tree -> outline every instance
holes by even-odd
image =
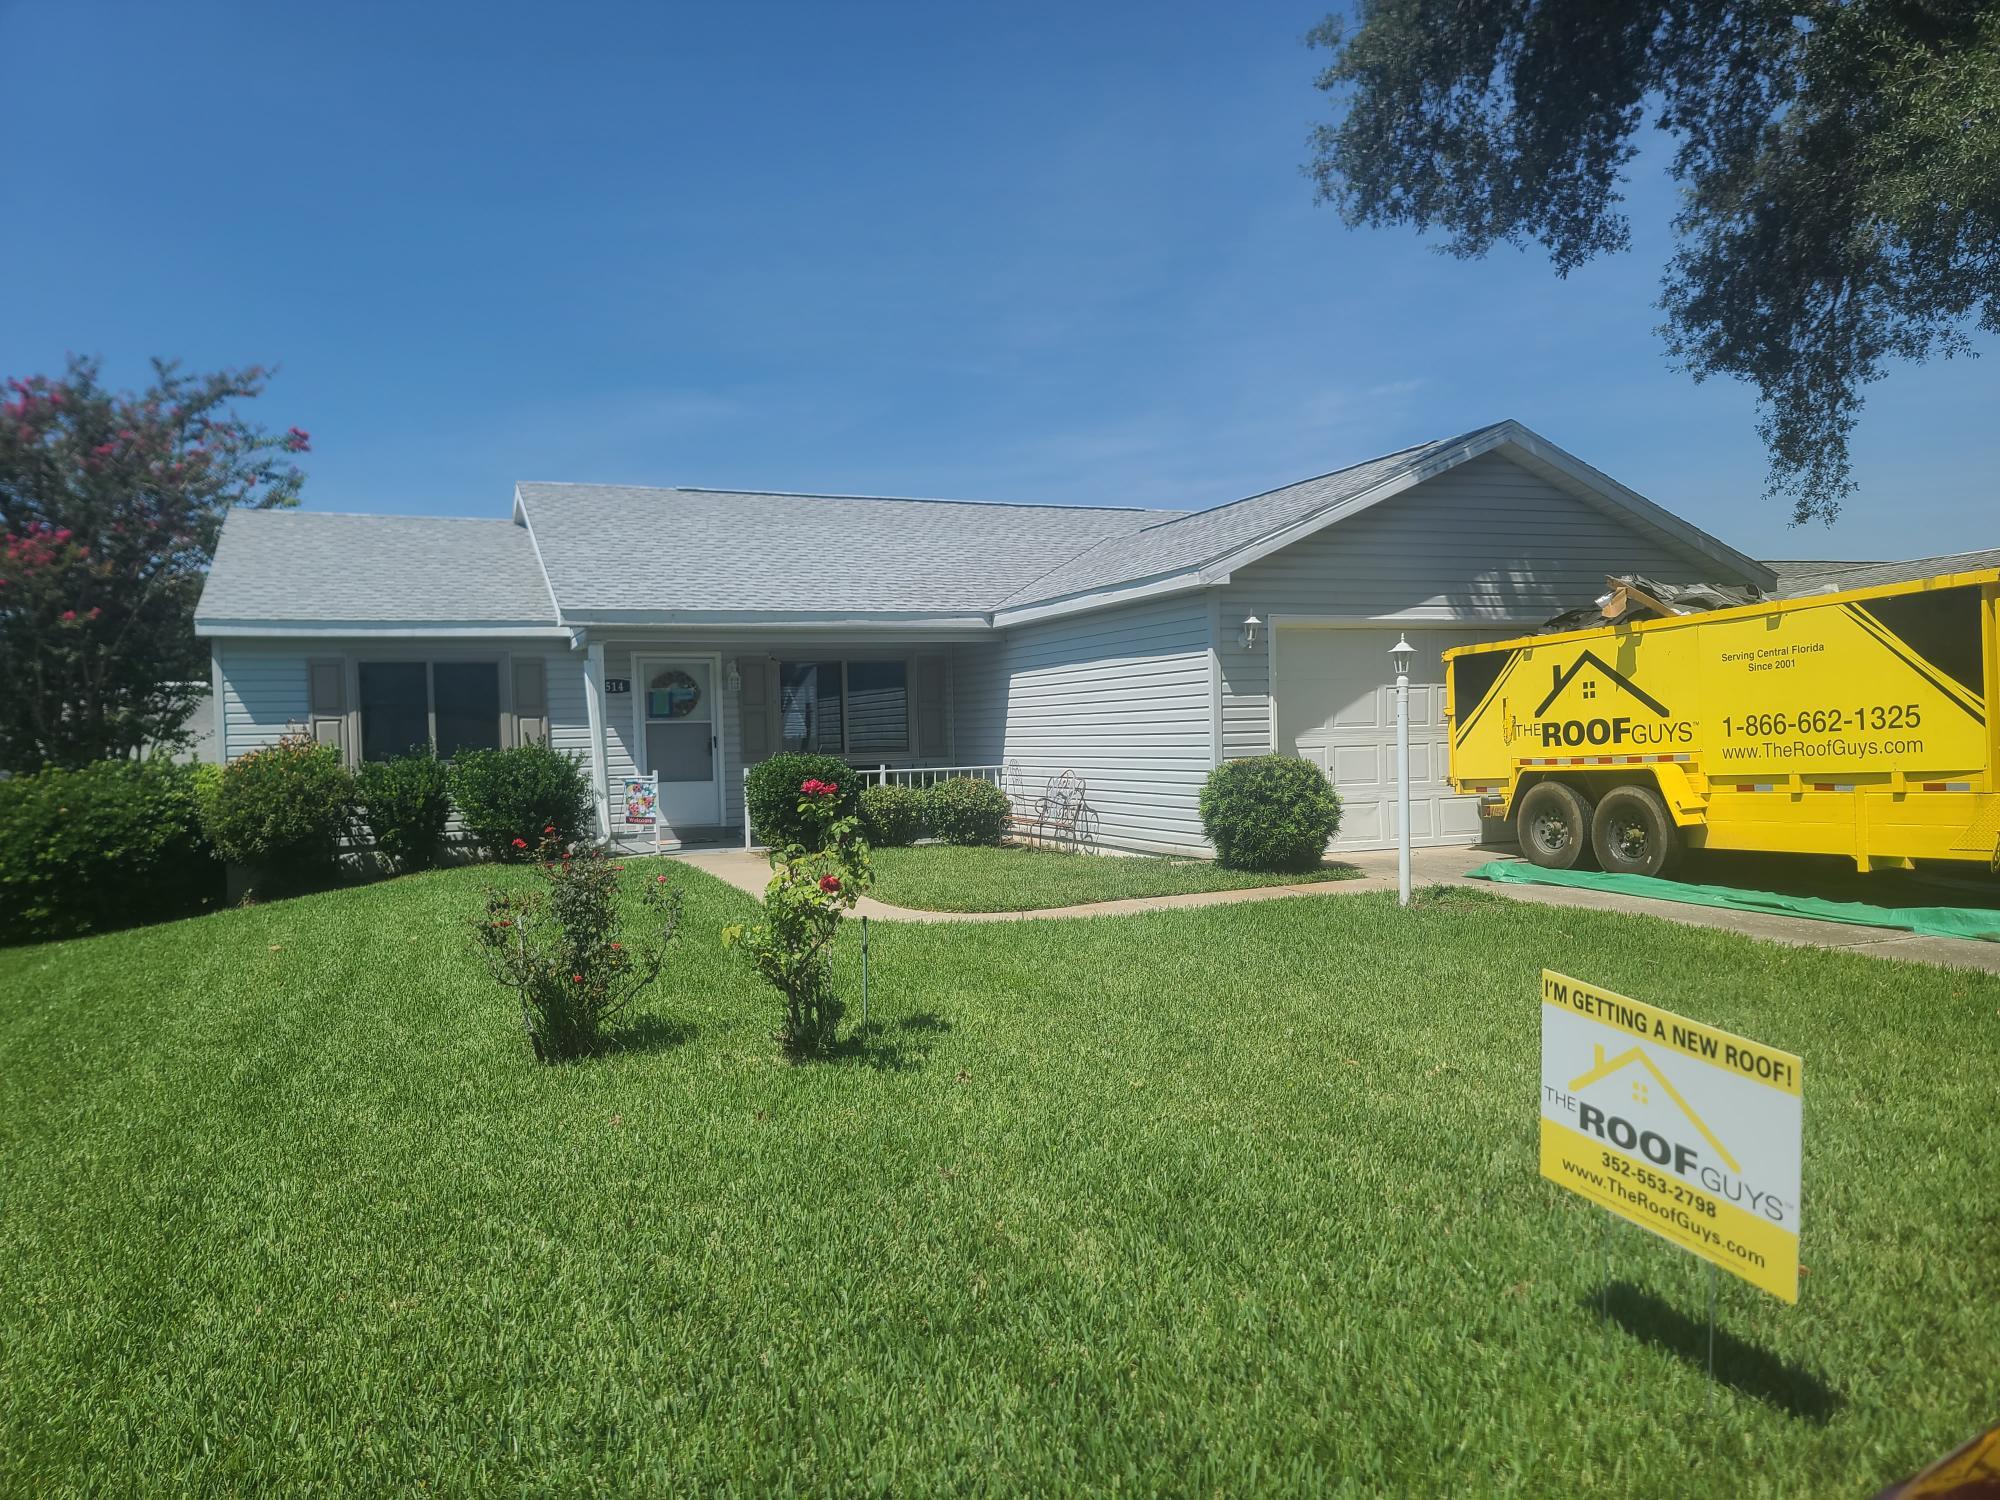
[[[1336,99],[1337,120],[1316,130],[1308,173],[1349,224],[1443,230],[1449,253],[1476,258],[1498,243],[1544,245],[1559,275],[1630,242],[1619,190],[1649,123],[1676,141],[1670,169],[1685,195],[1673,225],[1680,243],[1662,282],[1663,335],[1672,356],[1695,380],[1727,374],[1756,386],[1772,494],[1791,498],[1796,522],[1833,518],[1852,487],[1848,445],[1866,385],[1884,376],[1886,363],[1969,353],[1969,327],[2000,333],[2000,9],[1987,0],[1808,0],[1791,6],[1748,0],[1369,0],[1355,29],[1330,16],[1308,38],[1335,55],[1317,85]]]
[[[96,360],[72,357],[63,376],[8,379],[0,420],[0,766],[16,773],[130,755],[150,744],[175,743],[208,678],[207,655],[193,634],[193,612],[227,512],[236,505],[260,509],[295,505],[304,476],[288,457],[309,451],[308,434],[297,428],[271,436],[236,415],[235,403],[260,396],[269,377],[260,367],[195,376],[156,360],[152,387],[139,395],[103,389]]]

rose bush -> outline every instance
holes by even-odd
[[[537,1060],[552,1063],[587,1055],[603,1045],[606,1024],[660,976],[680,921],[681,894],[663,876],[636,884],[635,896],[649,914],[650,931],[635,940],[621,930],[617,908],[623,870],[600,845],[572,848],[555,824],[542,828],[537,847],[537,885],[525,891],[487,888],[484,918],[475,924],[475,942],[495,980],[516,993],[522,1024]]]
[[[765,891],[762,920],[751,924],[731,924],[722,931],[723,944],[743,952],[761,976],[779,992],[785,1003],[784,1021],[776,1039],[795,1058],[822,1054],[834,1044],[844,1006],[832,983],[830,952],[843,919],[872,879],[866,842],[859,833],[859,819],[842,811],[840,783],[807,776],[797,787],[795,817],[811,842],[794,842],[773,854],[774,874]]]

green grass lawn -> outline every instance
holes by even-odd
[[[1987,977],[1765,945],[1649,919],[1521,906],[1460,891],[1400,913],[1387,896],[1272,902],[1075,922],[873,926],[872,1033],[841,1061],[786,1067],[769,1040],[776,1007],[715,942],[749,901],[692,871],[680,962],[612,1056],[559,1069],[531,1065],[509,1009],[462,944],[486,871],[457,870],[0,957],[0,1492],[45,1494],[330,1489],[352,1492],[1209,1493],[1861,1496],[1963,1440],[2000,1413],[1999,982]],[[1635,1227],[1610,1232],[1611,1320],[1598,1320],[1601,1215],[1536,1176],[1537,971],[1545,963],[1799,1052],[1807,1059],[1805,1293],[1795,1309],[1725,1279],[1713,1409],[1702,1378],[1704,1267]]]
[[[1330,862],[1306,873],[1274,874],[1227,870],[1207,860],[1049,852],[1013,847],[962,847],[928,843],[922,846],[872,850],[877,882],[872,894],[885,902],[918,910],[978,912],[1040,910],[1084,903],[1304,883],[1353,877],[1359,873],[1354,867]]]

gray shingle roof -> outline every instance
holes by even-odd
[[[462,622],[489,625],[555,625],[556,615],[526,530],[507,520],[338,514],[294,510],[260,511],[234,510],[229,515],[196,614],[197,627],[243,622],[328,625]]]
[[[1419,445],[1252,497],[1192,513],[1171,513],[1147,526],[1107,540],[1031,582],[1001,602],[1007,607],[1023,606],[1199,567],[1360,495],[1491,429],[1484,429],[1457,437]]]
[[[2000,548],[1889,562],[1771,561],[1765,564],[1778,574],[1777,594],[1783,598],[1830,591],[1842,591],[1909,582],[1942,575],[2000,567]]]
[[[567,617],[614,611],[792,611],[810,614],[880,613],[939,615],[983,613],[1035,578],[1100,542],[1181,513],[1105,507],[1071,507],[707,490],[524,483],[517,488],[554,591]]]

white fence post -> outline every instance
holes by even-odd
[[[753,848],[748,793],[748,782],[750,769],[747,765],[742,771],[743,779],[742,804],[743,810],[744,842],[743,847],[746,852]]]

